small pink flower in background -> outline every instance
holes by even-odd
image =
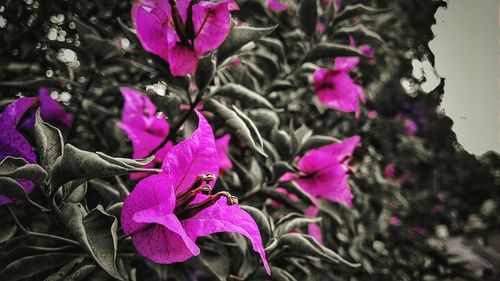
[[[283,3],[278,0],[268,0],[267,3],[267,7],[271,10],[277,13],[279,13],[285,11],[289,8],[289,5],[285,3]]]
[[[318,243],[323,244],[324,244],[324,242],[319,224],[315,223],[312,223],[308,225],[308,233],[317,240]],[[305,211],[305,215],[312,217],[316,217],[319,213],[319,208],[316,206],[311,206]]]
[[[356,67],[360,62],[360,58],[358,57],[336,57],[334,63],[334,69],[337,70],[342,71],[349,72]],[[359,50],[370,59],[374,57],[374,50],[370,45],[364,44],[366,45],[360,45]],[[354,38],[351,36],[349,36],[350,47],[356,48],[356,44]]]
[[[318,20],[316,24],[316,30],[321,33],[325,31],[326,27],[324,23]]]
[[[226,192],[210,194],[219,170],[219,159],[211,127],[202,115],[197,111],[199,119],[198,127],[189,138],[172,147],[165,157],[162,167],[162,171],[156,175],[152,175],[140,181],[125,201],[123,207],[121,216],[124,232],[131,235],[133,243],[140,254],[157,263],[167,264],[184,261],[200,253],[200,248],[195,244],[196,238],[219,232],[231,232],[244,235],[251,241],[254,250],[259,254],[268,273],[270,270],[262,243],[258,226],[249,214],[239,208],[235,197]]]
[[[422,226],[418,225],[414,225],[416,226],[411,227],[410,232],[417,235],[422,236],[428,235],[427,234],[428,232],[426,228]]]
[[[364,92],[361,86],[355,83],[347,72],[333,69],[317,69],[313,75],[313,88],[317,95],[320,102],[325,106],[345,112],[355,112],[358,116],[360,113],[359,101],[366,102]]]
[[[30,108],[36,104],[38,98],[20,98],[7,106],[0,114],[0,161],[3,161],[7,157],[23,158],[29,163],[36,163],[36,156],[31,145],[23,135],[15,129],[23,116]],[[31,181],[19,179],[18,181],[23,187],[26,193],[30,193],[34,189],[34,185]],[[14,200],[5,196],[0,195],[0,206],[14,202]]]
[[[216,3],[207,1],[192,2],[188,0],[176,0],[173,6],[167,0],[141,0],[134,2],[132,9],[132,19],[136,28],[138,37],[145,50],[159,56],[169,63],[170,71],[174,76],[183,76],[194,72],[202,55],[219,47],[223,42],[229,33],[231,25],[231,10],[237,8],[235,1],[221,1]]]
[[[123,108],[120,126],[131,140],[133,148],[133,157],[137,159],[146,157],[161,144],[168,135],[169,131],[169,125],[164,115],[158,113],[156,107],[147,96],[133,89],[124,87],[120,89],[125,101]],[[154,154],[155,159],[145,167],[153,167],[157,164],[162,163],[166,154],[173,145],[169,142]],[[150,175],[147,173],[134,173],[130,175],[132,179],[138,179]]]
[[[368,110],[368,116],[370,119],[374,119],[378,117],[378,112],[374,110],[370,110],[369,112]]]
[[[348,182],[349,160],[354,150],[360,141],[360,136],[354,136],[339,143],[332,144],[308,151],[303,157],[298,160],[299,173],[286,173],[278,180],[285,182],[293,180],[308,193],[317,198],[324,198],[334,202],[338,202],[352,207],[352,196]]]
[[[415,135],[418,129],[418,128],[415,122],[411,119],[405,119],[404,122],[404,129],[405,135],[410,136],[411,136]]]
[[[396,171],[396,166],[393,164],[388,164],[384,169],[383,173],[385,177],[389,179],[393,179],[395,177]]]
[[[296,194],[290,193],[285,189],[281,187],[276,187],[276,189],[275,190],[281,193],[283,193],[287,195],[292,201],[298,200],[298,198]],[[273,200],[272,202],[271,200],[271,206],[273,206],[275,208],[280,209],[284,207],[283,205]]]
[[[400,219],[396,216],[391,216],[390,220],[390,224],[396,226],[397,226],[401,225],[401,223]]]
[[[228,158],[229,150],[229,144],[231,139],[231,135],[227,134],[226,134],[221,137],[215,140],[216,147],[218,154],[220,172],[232,169],[233,166],[231,161],[229,157]]]
[[[435,205],[431,208],[431,212],[435,214],[443,214],[445,210],[445,207],[443,205],[437,204],[439,205]]]

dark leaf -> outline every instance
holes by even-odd
[[[65,279],[64,279],[68,274],[75,266],[76,265],[83,262],[84,258],[85,257],[78,257],[63,266],[57,271],[53,273],[43,280],[46,281],[58,281],[67,280]]]
[[[20,200],[26,200],[27,196],[25,192],[23,187],[15,180],[10,178],[4,177],[0,177],[0,195],[2,195],[10,198],[14,198]]]
[[[272,230],[270,222],[267,215],[265,214],[260,210],[251,206],[245,205],[240,205],[241,208],[249,214],[250,214],[257,224],[259,228],[259,230],[261,234],[263,245],[265,246],[271,237]]]
[[[28,163],[25,159],[21,158],[16,158],[8,156],[0,162],[0,177],[7,177],[15,179],[27,179],[37,184],[43,184],[48,176],[46,171],[36,164],[32,164]]]
[[[300,147],[297,154],[301,155],[312,149],[314,149],[337,142],[338,140],[334,138],[329,136],[316,135],[307,139]]]
[[[74,203],[64,204],[61,210],[63,218],[66,222],[69,230],[72,234],[82,245],[93,258],[108,274],[117,279],[122,280],[122,279],[116,268],[117,234],[117,219],[106,213],[100,205],[87,214],[85,217],[79,205]]]
[[[346,19],[354,17],[363,15],[370,14],[382,13],[390,11],[390,9],[378,9],[374,8],[361,4],[358,4],[354,5],[347,6],[335,17],[335,21],[338,22],[342,21]]]
[[[16,225],[12,225],[6,226],[7,225],[2,225],[2,227],[0,227],[0,243],[4,242],[13,238],[17,230],[17,226]]]
[[[242,47],[246,44],[253,41],[265,36],[273,32],[278,26],[266,27],[262,28],[258,27],[250,27],[233,27],[230,32],[228,36],[218,50],[218,63],[222,62],[229,57],[238,51]]]
[[[212,80],[215,74],[216,70],[216,62],[213,56],[212,55],[208,55],[201,59],[198,64],[195,75],[195,82],[197,86],[198,89],[201,90],[205,88]]]
[[[289,213],[277,222],[276,221],[275,236],[279,237],[294,230],[308,225],[312,223],[318,223],[322,219],[315,217],[308,217],[298,213]]]
[[[314,61],[320,59],[340,57],[364,57],[365,55],[359,50],[355,48],[345,45],[334,43],[328,43],[324,42],[315,46],[310,50],[309,50],[304,59],[304,62]]]
[[[301,27],[305,34],[309,36],[313,36],[315,32],[318,15],[317,8],[317,0],[302,0],[299,7],[299,19]]]
[[[245,121],[234,111],[228,108],[217,101],[213,99],[207,99],[204,103],[204,108],[214,113],[217,117],[222,119],[227,128],[237,137],[255,151],[262,155],[267,157],[263,150],[262,146],[259,146],[254,139],[255,137]]]
[[[39,159],[39,163],[50,175],[53,168],[57,158],[63,154],[63,148],[64,146],[62,133],[58,129],[51,125],[43,121],[40,115],[40,110],[38,110],[36,114],[36,118],[35,125],[34,129],[38,155]]]
[[[69,144],[65,144],[63,156],[59,158],[54,166],[52,176],[52,184],[57,187],[69,181],[76,180],[86,180],[103,177],[111,177],[111,176],[128,174],[134,172],[152,172],[153,170],[140,167],[150,162],[153,159],[136,160],[121,158],[115,158],[102,153],[93,153],[81,150]]]
[[[27,278],[52,268],[56,268],[66,263],[70,258],[75,257],[72,255],[61,253],[51,253],[49,254],[45,254],[23,257],[7,265],[0,273],[2,280],[16,281]]]
[[[362,24],[357,24],[357,25],[350,27],[345,27],[337,29],[335,33],[338,34],[343,34],[352,35],[360,41],[367,43],[370,42],[378,42],[386,44],[385,43],[384,39],[377,33],[369,29],[365,26]]]
[[[73,182],[66,184],[63,188],[63,192],[65,196],[65,200],[64,201],[68,203],[79,203],[84,197],[87,191],[87,182],[83,183],[84,184],[79,184],[79,182]]]
[[[217,89],[211,96],[222,96],[231,99],[241,101],[243,105],[250,107],[252,106],[257,107],[266,108],[274,110],[273,106],[267,99],[255,92],[243,86],[237,84],[229,83]]]
[[[91,273],[95,270],[96,266],[93,264],[87,264],[89,265],[85,265],[75,270],[74,272],[67,276],[64,280],[67,281],[78,281],[82,280]]]

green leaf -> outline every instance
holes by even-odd
[[[155,172],[151,169],[139,168],[142,166],[150,162],[152,158],[141,160],[136,160],[112,157],[102,153],[93,153],[81,150],[69,144],[65,144],[63,156],[59,158],[53,168],[52,177],[52,183],[54,187],[58,187],[67,182],[74,180],[86,180],[103,177],[109,177],[117,175],[123,175],[135,172]]]
[[[27,196],[23,187],[15,180],[11,178],[5,177],[0,177],[0,195],[2,195],[10,198],[14,198],[20,200],[26,200]]]
[[[265,47],[273,53],[277,55],[279,59],[279,60],[284,61],[286,56],[285,55],[285,50],[283,44],[279,39],[269,37],[265,37],[257,40],[258,43]]]
[[[226,281],[229,274],[229,267],[231,263],[227,254],[227,250],[223,248],[216,250],[203,248],[199,255],[193,259],[193,262],[196,266],[196,268],[203,268],[210,272],[215,276],[217,280],[222,281]]]
[[[42,87],[56,88],[60,88],[66,83],[63,80],[54,78],[48,78],[44,76],[43,77],[23,78],[17,80],[5,81],[0,81],[0,87],[14,88],[19,89],[35,89],[37,90]]]
[[[320,244],[311,236],[305,234],[293,233],[287,233],[282,236],[279,240],[279,246],[286,246],[285,248],[293,249],[293,253],[299,256],[310,256],[320,258],[327,261],[335,263],[341,262],[349,266],[354,267],[359,267],[361,264],[356,264],[349,262],[344,259],[339,255],[333,251],[326,247]],[[287,253],[291,255],[292,253]]]
[[[89,181],[90,188],[91,187],[104,199],[108,201],[113,202],[119,199],[120,195],[117,189],[106,181],[99,179],[93,179]]]
[[[0,228],[0,243],[4,242],[13,238],[17,230],[17,226],[15,225],[11,225],[7,226],[3,225]]]
[[[217,101],[213,99],[207,99],[204,103],[204,108],[214,113],[219,118],[221,118],[227,128],[237,137],[255,151],[264,156],[267,157],[262,148],[262,146],[259,146],[255,141],[251,131],[244,120],[234,111],[228,108]]]
[[[210,95],[213,96],[222,96],[231,99],[241,101],[242,104],[249,107],[266,108],[274,110],[273,106],[267,99],[255,92],[243,86],[237,84],[229,83],[219,88]]]
[[[328,136],[319,135],[315,135],[307,139],[300,147],[297,154],[301,155],[312,149],[315,149],[323,146],[332,144],[337,142],[339,141],[335,138]]]
[[[369,29],[365,26],[362,24],[357,24],[357,25],[350,27],[346,27],[340,28],[335,31],[335,34],[343,34],[352,35],[358,40],[356,41],[361,41],[365,43],[373,42],[377,42],[384,43],[385,45],[385,40],[377,33]]]
[[[242,209],[249,214],[250,214],[257,224],[260,232],[261,234],[263,245],[266,245],[269,240],[272,236],[271,235],[272,231],[271,224],[269,220],[267,215],[265,214],[260,210],[254,207],[246,205],[240,205],[241,210]]]
[[[296,170],[294,167],[287,162],[283,161],[277,161],[273,164],[272,168],[274,180],[278,180],[281,176],[288,172],[295,172]]]
[[[353,48],[349,46],[335,43],[330,43],[324,42],[315,46],[305,55],[304,62],[308,62],[320,59],[340,57],[363,57],[365,56],[359,49]]]
[[[70,203],[63,205],[61,210],[62,216],[66,223],[71,234],[78,240],[91,256],[108,274],[117,279],[122,280],[122,278],[119,274],[116,265],[117,237],[117,218],[106,213],[100,205],[91,211],[84,217],[79,204]]]
[[[46,281],[59,281],[63,280],[63,278],[67,276],[70,271],[78,264],[83,262],[84,258],[85,257],[78,257],[69,262],[63,266],[57,271],[53,273],[43,280]]]
[[[258,147],[262,150],[263,146],[263,140],[258,129],[251,119],[242,111],[240,109],[233,105],[233,109],[236,113],[244,122],[247,126],[251,132],[254,140]],[[264,153],[260,153],[265,157],[267,157],[268,156]]]
[[[64,185],[63,189],[64,197],[65,197],[64,201],[68,203],[77,203],[81,201],[84,197],[87,191],[87,181],[82,184],[78,182],[72,182],[65,185]]]
[[[96,267],[94,264],[87,264],[89,265],[85,265],[79,268],[69,275],[63,280],[67,281],[78,281],[83,280],[83,279],[94,271]]]
[[[277,28],[277,24],[276,26],[260,28],[261,27],[250,27],[246,26],[238,27],[233,27],[222,45],[218,48],[218,63],[222,62],[229,57],[238,51],[242,47],[248,43],[258,39],[267,35],[273,32]]]
[[[21,158],[16,158],[8,156],[0,162],[0,177],[7,177],[15,179],[27,179],[37,184],[43,184],[47,178],[47,172],[43,168],[36,164],[28,163],[25,159]]]
[[[282,236],[284,234],[288,233],[293,230],[306,226],[313,223],[318,223],[322,219],[315,217],[308,217],[298,213],[290,213],[280,219],[276,224],[275,232],[275,236],[278,237]]]
[[[36,115],[35,127],[34,128],[36,143],[37,151],[39,159],[39,163],[49,174],[51,173],[57,158],[63,154],[63,148],[64,146],[62,133],[55,127],[43,121],[40,115],[40,110],[37,110]]]
[[[353,5],[347,6],[339,13],[338,13],[334,20],[337,22],[343,21],[343,20],[358,16],[370,14],[382,13],[390,11],[390,9],[378,9],[374,8],[361,4],[357,4]]]
[[[317,20],[318,16],[317,7],[317,0],[302,0],[300,4],[298,14],[299,12],[299,19],[300,25],[305,34],[309,36],[313,36],[315,32],[316,28]]]
[[[123,202],[118,202],[108,207],[106,210],[107,213],[118,218],[119,216],[120,218],[121,211],[123,207]]]
[[[197,88],[201,90],[205,88],[212,80],[216,72],[216,63],[215,58],[211,55],[210,55],[203,57],[198,63],[198,64],[195,75],[195,82],[197,86]]]
[[[276,147],[280,154],[286,158],[290,157],[292,153],[292,144],[290,135],[285,131],[284,130],[280,130],[276,127],[272,129],[270,140],[274,145]]]
[[[28,278],[32,276],[53,268],[56,268],[66,263],[73,255],[62,253],[48,253],[50,254],[45,254],[23,257],[7,265],[0,273],[3,280],[15,281]]]

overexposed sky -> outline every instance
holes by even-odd
[[[489,150],[500,152],[500,17],[500,0],[449,0],[447,9],[440,9],[436,16],[437,23],[433,28],[436,38],[429,44],[436,57],[436,69],[440,76],[445,77],[445,94],[441,105],[446,113],[454,122],[453,130],[457,135],[458,140],[468,152],[479,155]]]

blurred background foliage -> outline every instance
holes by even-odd
[[[360,117],[320,107],[310,86],[312,72],[316,66],[311,63],[301,64],[301,57],[320,37],[316,34],[311,36],[298,29],[296,10],[290,9],[280,14],[271,13],[261,1],[238,0],[241,9],[232,15],[251,26],[279,25],[276,31],[244,48],[238,55],[239,62],[216,72],[220,83],[237,83],[263,95],[279,110],[251,109],[244,110],[258,128],[264,140],[264,148],[272,157],[264,159],[232,142],[231,154],[235,170],[225,174],[220,185],[240,197],[241,201],[262,210],[277,222],[281,212],[272,208],[270,197],[292,209],[287,200],[269,191],[274,186],[281,164],[292,161],[297,152],[296,139],[308,134],[332,136],[340,140],[358,133],[362,138],[362,145],[356,152],[352,164],[355,169],[350,182],[354,197],[354,208],[324,201],[319,215],[325,244],[345,258],[363,264],[358,268],[311,262],[304,266],[303,260],[285,255],[272,263],[285,271],[282,276],[272,276],[276,280],[498,280],[500,263],[499,203],[500,159],[494,151],[477,157],[462,149],[452,130],[453,121],[439,111],[445,81],[428,93],[420,87],[426,76],[415,77],[411,60],[435,60],[427,44],[434,37],[430,27],[435,23],[434,13],[445,2],[433,0],[394,1],[382,0],[354,1],[385,12],[362,11],[342,20],[334,21],[323,36],[348,45],[347,33],[353,35],[358,44],[371,44],[375,49],[375,59],[363,61],[354,76],[363,86],[368,100]],[[116,155],[131,155],[131,149],[118,125],[123,100],[118,90],[118,86],[132,86],[147,91],[161,110],[174,120],[179,114],[179,104],[185,103],[189,81],[185,78],[175,78],[170,75],[164,62],[142,50],[131,27],[129,1],[112,0],[102,1],[55,0],[48,2],[33,0],[2,0],[0,6],[0,108],[18,96],[35,96],[40,87],[48,87],[53,97],[66,105],[76,116],[75,126],[66,138],[79,148]],[[164,280],[167,272],[169,280],[191,280],[187,273],[192,267],[207,273],[198,274],[198,280],[213,280],[214,276],[237,275],[249,266],[225,239],[223,234],[212,238],[224,248],[209,249],[214,245],[207,243],[202,255],[186,264],[161,267],[135,260],[130,265],[137,269],[138,280]],[[0,253],[0,268],[9,260],[36,250],[15,248]],[[57,232],[45,218],[32,217],[23,221],[30,221],[30,228]],[[87,204],[94,206],[104,197],[96,189],[89,189]],[[406,135],[404,126],[407,119],[413,120],[418,128],[415,135]],[[104,280],[106,275],[97,270],[88,280]],[[393,166],[393,174],[383,173],[387,166]],[[222,128],[220,120],[214,119],[215,128]],[[244,108],[244,101],[231,101]],[[322,20],[332,19],[324,12]],[[100,184],[117,184],[112,180]],[[300,2],[289,1],[292,7]]]

